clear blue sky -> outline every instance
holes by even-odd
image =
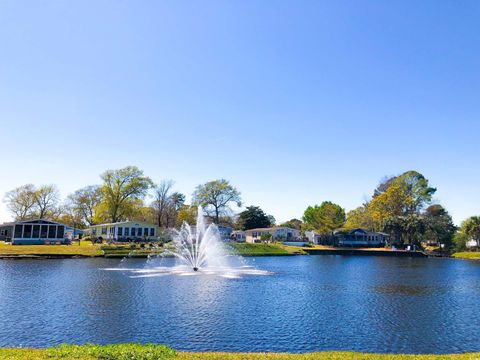
[[[441,1],[349,1],[178,1],[30,1],[4,0],[0,2],[0,99],[1,193],[26,183],[56,183],[64,196],[78,188],[99,182],[99,174],[105,170],[136,164],[157,182],[167,177],[176,180],[176,189],[190,196],[196,184],[224,176],[241,190],[245,205],[258,205],[281,221],[301,216],[305,207],[330,199],[349,210],[363,203],[383,177],[412,169],[422,172],[438,190],[435,198],[451,212],[456,222],[480,212],[480,41],[480,1]],[[0,209],[0,221],[10,218],[2,202]]]

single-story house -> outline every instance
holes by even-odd
[[[388,243],[389,235],[384,233],[378,232],[373,232],[358,228],[359,229],[354,229],[347,233],[339,231],[335,231],[334,235],[336,238],[338,246],[357,247],[379,247],[384,246]]]
[[[300,232],[299,230],[287,227],[273,227],[271,228],[261,228],[246,230],[245,233],[245,241],[248,243],[253,243],[262,241],[262,235],[270,234],[270,241],[295,241],[300,238]]]
[[[33,219],[35,220],[16,221],[0,225],[0,240],[10,242],[14,245],[32,245],[55,244],[62,244],[66,242],[66,225],[53,221],[42,219]]]
[[[217,225],[218,230],[222,241],[228,241],[230,240],[233,229],[231,227],[222,225]]]
[[[475,239],[471,239],[466,242],[466,247],[469,248],[473,248],[478,247],[478,245],[480,242]]]
[[[317,244],[315,245],[321,244],[321,235],[314,230],[310,230],[305,232],[305,236],[307,239],[309,243],[310,243]]]
[[[142,240],[149,241],[153,241],[157,240],[158,234],[158,226],[144,222],[132,221],[125,221],[122,222],[102,224],[90,226],[87,233],[94,239],[112,241],[137,241]]]
[[[246,240],[246,235],[245,231],[237,230],[235,231],[233,231],[231,235],[231,240],[238,242],[245,242]]]

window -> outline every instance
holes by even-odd
[[[48,234],[48,238],[51,238],[52,239],[56,237],[56,226],[52,225],[49,226]]]
[[[31,238],[32,236],[32,225],[24,225],[24,229],[23,238]]]
[[[39,238],[40,236],[40,225],[33,225],[32,239],[33,238]]]
[[[112,235],[114,234],[114,227],[110,227],[109,230],[109,234]]]
[[[55,236],[59,239],[63,239],[64,237],[64,233],[65,231],[64,226],[58,226],[57,229],[57,236]]]
[[[123,227],[118,227],[117,234],[119,236],[123,236]]]
[[[135,235],[135,230],[137,229],[133,228],[131,230],[131,236],[134,237]]]
[[[150,235],[151,237],[155,236],[155,229],[154,228],[150,228]]]
[[[96,235],[97,233],[97,229],[96,228],[92,228],[92,235]]]
[[[102,235],[106,235],[107,233],[107,228],[106,227],[102,227],[101,232]]]
[[[125,229],[125,236],[129,236],[129,230],[130,230],[127,226]]]
[[[47,238],[48,234],[48,225],[42,225],[41,228],[40,234],[40,238]]]
[[[149,229],[148,228],[144,228],[144,230],[143,234],[145,237],[148,236],[148,231]]]
[[[22,236],[23,226],[21,225],[15,225],[14,234],[14,238],[21,238]]]

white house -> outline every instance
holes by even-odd
[[[298,240],[300,237],[300,232],[299,230],[287,227],[274,227],[270,228],[261,228],[246,230],[245,233],[245,241],[249,243],[253,243],[262,241],[262,235],[266,235],[269,234],[270,238],[269,240],[276,241],[290,242]]]
[[[237,230],[232,232],[231,237],[232,240],[238,242],[245,242],[246,240],[246,235],[245,231]]]
[[[146,222],[130,221],[126,221],[124,222],[110,223],[91,226],[88,231],[88,233],[91,237],[99,240],[116,241],[140,241],[138,240],[152,241],[157,240],[158,232],[158,226]]]

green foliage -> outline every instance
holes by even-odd
[[[242,203],[239,191],[234,187],[225,179],[221,179],[219,180],[214,180],[198,186],[192,195],[193,199],[194,205],[201,205],[208,216],[212,218],[217,225],[221,215],[227,215],[230,211],[229,204],[233,203],[240,207]]]
[[[330,233],[334,230],[343,226],[345,222],[346,218],[344,209],[340,206],[329,201],[325,201],[320,205],[310,206],[304,211],[303,220],[305,223],[304,230],[315,230],[322,234],[326,234]]]
[[[195,206],[183,205],[178,211],[176,222],[176,227],[180,227],[184,221],[190,224],[195,224],[197,216],[198,210],[199,209]]]
[[[446,210],[440,205],[435,204],[437,205],[432,205],[426,209],[424,216],[425,223],[426,227],[425,238],[428,240],[444,245],[445,250],[451,249],[453,245],[453,237],[456,231],[456,227],[453,222],[452,218]]]
[[[237,222],[236,227],[241,230],[245,230],[259,228],[264,228],[272,226],[271,220],[268,216],[260,207],[256,206],[250,206],[240,213]]]
[[[181,360],[302,360],[407,360],[467,360],[479,358],[480,354],[470,353],[463,354],[425,355],[381,354],[374,354],[347,352],[326,352],[301,354],[271,353],[206,353],[178,352],[166,346],[149,344],[145,345],[135,344],[105,345],[107,346],[91,345],[62,345],[56,348],[40,349],[17,348],[13,349],[0,349],[0,358],[11,360],[60,360],[65,359],[88,360],[168,360],[172,359]]]
[[[121,221],[134,214],[135,210],[139,209],[142,205],[142,201],[150,188],[154,185],[150,178],[144,176],[141,170],[134,166],[130,166],[117,170],[109,170],[102,174],[101,177],[104,183],[101,188],[103,198],[99,208],[104,212],[105,216],[110,223]]]
[[[303,222],[300,220],[295,218],[293,219],[292,219],[279,225],[281,227],[288,227],[293,229],[300,230],[302,229]]]
[[[124,344],[100,346],[87,344],[82,346],[72,345],[62,345],[56,348],[46,350],[48,357],[55,359],[85,359],[114,360],[162,360],[173,359],[176,355],[176,351],[166,346],[162,345],[146,344],[147,345],[135,344]]]
[[[452,256],[456,258],[465,259],[471,259],[480,260],[480,252],[457,252],[452,255]]]

